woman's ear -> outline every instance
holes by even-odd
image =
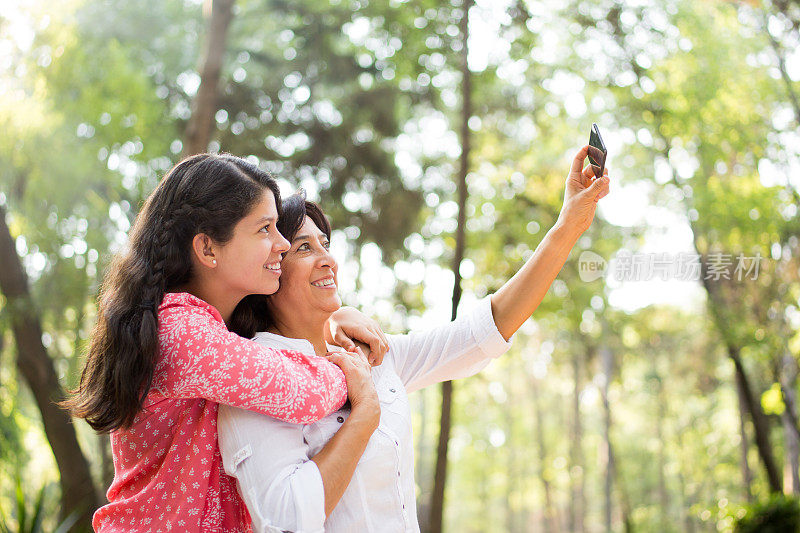
[[[215,246],[211,238],[203,232],[195,235],[192,241],[192,252],[199,263],[208,268],[216,268],[217,264],[217,260],[214,252]]]

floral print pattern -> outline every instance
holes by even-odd
[[[94,513],[93,524],[96,531],[187,532],[232,532],[251,531],[249,515],[236,490],[235,481],[224,472],[217,440],[217,420],[218,402],[262,413],[292,423],[312,423],[339,409],[346,401],[346,384],[341,370],[323,358],[294,351],[267,348],[228,331],[217,309],[189,293],[167,293],[159,309],[159,355],[151,389],[131,427],[110,433],[115,476],[107,494],[109,503]]]

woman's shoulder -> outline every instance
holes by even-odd
[[[198,297],[186,292],[169,292],[165,294],[159,307],[159,320],[183,319],[191,317],[203,318],[207,320],[210,318],[220,323],[224,323],[221,316],[216,308]]]
[[[309,355],[314,355],[315,353],[313,346],[308,340],[285,337],[281,335],[265,331],[256,333],[252,340],[263,346],[280,349],[296,351]]]
[[[199,298],[189,293],[166,293],[159,307],[158,322],[159,341],[162,351],[171,353],[180,346],[188,347],[195,346],[201,342],[207,344],[230,344],[234,341],[235,346],[231,345],[230,349],[241,349],[243,343],[251,343],[246,339],[236,336],[229,331],[217,309]],[[252,349],[258,349],[254,344]]]

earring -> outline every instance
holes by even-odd
[[[218,264],[217,263],[216,259],[212,259],[212,264],[214,265]]]

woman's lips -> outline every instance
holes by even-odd
[[[335,280],[331,277],[327,277],[310,283],[311,285],[318,288],[336,288]]]
[[[264,269],[270,272],[275,274],[280,275],[281,271],[281,264],[279,260],[278,262],[276,262],[268,263],[264,265]]]

